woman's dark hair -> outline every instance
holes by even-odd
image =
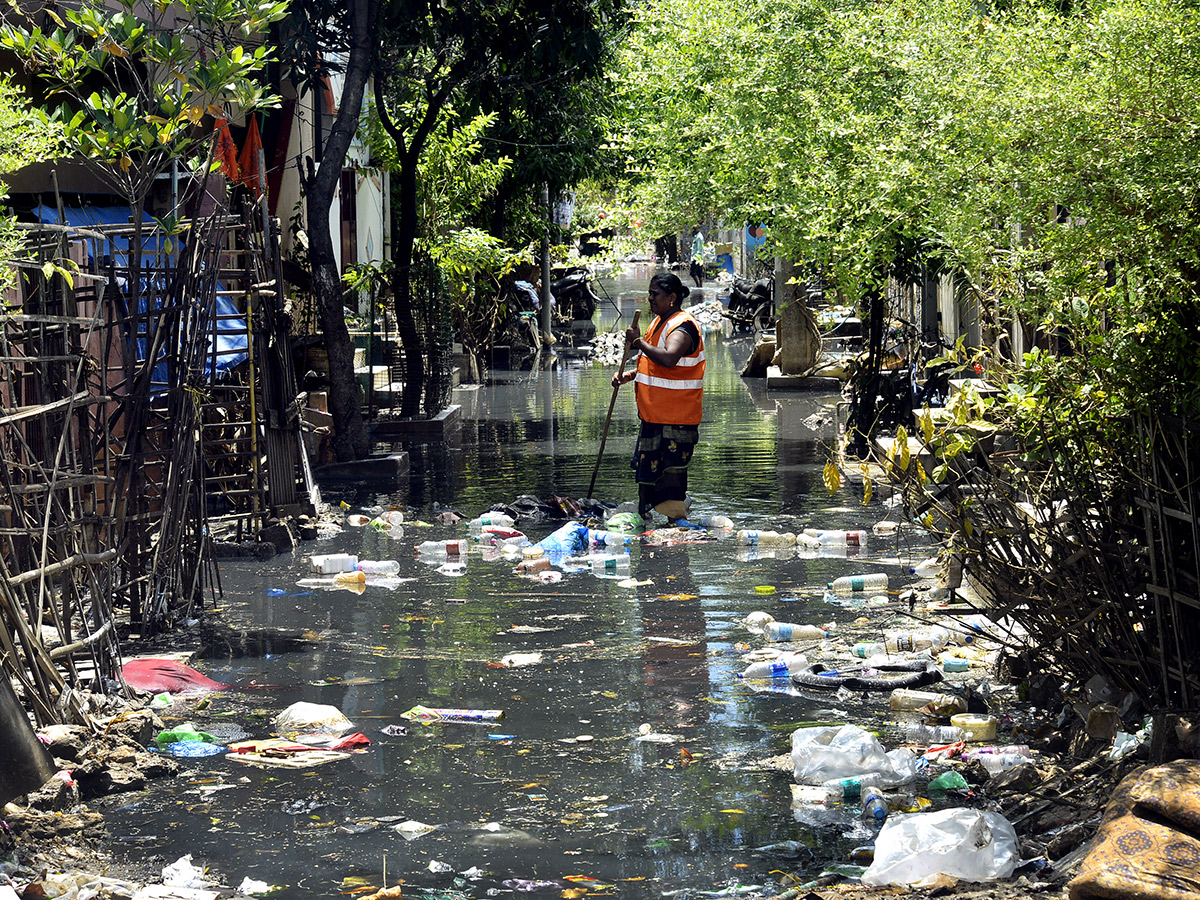
[[[680,305],[682,305],[682,301],[688,297],[690,292],[689,288],[681,282],[678,276],[673,273],[658,273],[651,278],[650,285],[657,285],[663,292],[675,294]]]

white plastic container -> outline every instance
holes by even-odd
[[[755,547],[791,547],[796,545],[796,535],[789,532],[781,533],[773,531],[742,530],[737,532],[737,540],[740,545]]]
[[[997,732],[997,720],[995,716],[974,714],[965,712],[951,716],[951,724],[962,729],[965,734],[964,740],[974,743],[981,743],[995,740]]]
[[[797,624],[772,621],[766,624],[764,631],[764,636],[767,641],[781,642],[805,640],[821,640],[829,637],[829,631],[819,626],[806,624]]]
[[[317,574],[335,574],[345,572],[355,571],[358,560],[355,555],[345,554],[331,554],[327,555],[319,555],[310,557],[310,564],[313,572]]]
[[[723,530],[732,531],[734,528],[734,523],[729,517],[721,515],[713,515],[699,518],[699,524],[703,527],[714,530]]]
[[[864,593],[888,589],[888,573],[870,573],[861,575],[843,576],[836,579],[828,584],[828,589],[837,594],[843,594]]]

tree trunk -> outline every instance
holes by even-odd
[[[314,295],[317,302],[330,368],[329,408],[333,421],[333,450],[339,461],[365,458],[370,452],[353,366],[354,350],[345,320],[342,285],[337,267],[330,225],[331,207],[349,147],[357,127],[364,94],[374,57],[374,32],[378,18],[379,0],[350,0],[350,22],[351,40],[337,116],[322,151],[319,165],[306,178],[306,210]]]
[[[405,376],[401,412],[403,417],[415,417],[420,413],[425,374],[422,339],[413,313],[412,296],[412,278],[413,256],[418,224],[418,202],[417,173],[419,152],[411,149],[408,154],[401,154],[397,180],[399,213],[393,250],[394,269],[393,288],[398,335],[402,344],[405,361]]]

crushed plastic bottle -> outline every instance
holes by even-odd
[[[906,740],[915,743],[930,745],[936,745],[954,743],[965,740],[965,730],[952,725],[930,725],[922,723],[905,723],[903,729]]]
[[[836,579],[828,584],[828,589],[837,594],[864,593],[881,590],[886,590],[888,586],[888,573],[870,573],[861,575],[843,576]]]
[[[781,533],[773,531],[742,530],[737,532],[737,540],[740,545],[756,547],[791,547],[796,545],[796,535],[789,532]]]
[[[734,522],[728,517],[723,515],[701,516],[698,523],[703,527],[714,530],[721,530],[732,531],[734,528]]]
[[[964,712],[966,708],[966,702],[964,698],[951,694],[930,692],[901,688],[897,688],[890,694],[889,705],[892,710],[919,710],[928,706],[940,713],[945,715]]]

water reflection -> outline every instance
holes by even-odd
[[[556,369],[509,375],[455,394],[464,424],[452,444],[409,445],[413,467],[406,490],[383,496],[349,493],[327,499],[407,508],[403,540],[361,527],[264,563],[235,560],[223,563],[224,617],[233,627],[278,629],[306,636],[311,649],[232,659],[214,657],[198,664],[207,674],[236,686],[202,712],[186,704],[169,714],[209,729],[230,722],[259,737],[269,732],[271,716],[297,700],[336,705],[373,741],[367,752],[343,763],[296,771],[247,767],[221,758],[185,762],[185,777],[152,786],[132,807],[109,813],[109,829],[136,853],[166,863],[189,851],[236,886],[244,875],[286,886],[282,897],[335,897],[382,880],[385,855],[389,882],[478,896],[542,885],[556,892],[607,883],[625,897],[658,897],[665,890],[766,882],[781,861],[750,850],[773,842],[802,840],[828,854],[839,852],[839,832],[817,833],[792,821],[787,774],[761,770],[753,762],[787,751],[787,723],[847,714],[824,696],[757,691],[738,680],[745,614],[761,608],[782,620],[851,623],[861,612],[821,602],[825,582],[852,571],[898,571],[899,558],[916,554],[897,537],[852,559],[848,554],[739,550],[732,540],[634,548],[629,580],[574,573],[551,585],[516,576],[510,564],[473,554],[457,578],[416,560],[411,547],[422,540],[461,537],[465,529],[436,523],[436,512],[450,507],[471,515],[524,494],[581,496],[593,472],[611,392],[610,369],[565,359]],[[835,396],[775,396],[737,374],[751,348],[748,337],[710,337],[705,420],[689,480],[697,514],[725,513],[741,527],[799,530],[807,525],[865,528],[888,514],[878,499],[863,507],[854,496],[827,500],[820,479],[831,439]],[[399,560],[401,581],[356,592],[299,589],[304,554],[334,552]],[[638,425],[631,392],[616,405],[594,494],[617,501],[637,495],[628,461]],[[649,270],[606,286],[612,298],[596,315],[599,330],[620,328],[644,302]],[[416,705],[505,710],[505,719],[491,725],[407,723],[401,714]],[[520,669],[497,667],[504,654],[538,651],[544,662]],[[411,819],[438,829],[410,840],[392,827]],[[188,792],[217,787],[201,806]],[[487,873],[475,881],[454,875],[474,868]],[[383,733],[400,724],[407,734]]]

